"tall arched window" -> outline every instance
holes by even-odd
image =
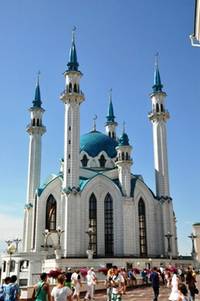
[[[108,193],[105,198],[104,205],[104,215],[105,239],[105,256],[112,256],[113,254],[113,201],[111,195]]]
[[[48,231],[52,231],[56,230],[56,215],[57,207],[55,198],[51,195],[48,198],[46,206],[46,229],[50,230]]]
[[[72,90],[72,83],[70,81],[69,86],[69,91],[71,94]]]
[[[144,202],[141,198],[138,204],[138,208],[139,224],[139,232],[140,250],[140,256],[142,257],[146,257],[147,255],[147,245],[146,228],[146,221],[145,204]]]
[[[159,106],[157,102],[156,105],[156,112],[159,112]]]
[[[89,160],[88,159],[86,155],[84,153],[84,155],[81,161],[82,162],[82,166],[85,167],[87,167],[87,164]]]
[[[77,93],[77,86],[75,82],[74,87],[74,92]]]
[[[89,228],[93,229],[90,235],[90,246],[93,251],[94,251],[94,255],[97,255],[97,201],[95,196],[93,192],[89,200]]]
[[[100,156],[99,163],[100,163],[100,167],[105,167],[106,160],[103,154]]]

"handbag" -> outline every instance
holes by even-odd
[[[194,292],[195,294],[199,294],[199,290],[195,287]]]

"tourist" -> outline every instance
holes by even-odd
[[[178,287],[179,279],[177,275],[177,273],[178,273],[176,269],[175,271],[174,269],[173,274],[171,282],[171,292],[169,298],[170,301],[177,301],[179,296]]]
[[[189,267],[186,275],[186,284],[188,285],[189,293],[190,291],[190,296],[189,300],[192,301],[196,300],[195,299],[195,293],[197,293],[198,292],[195,284],[196,282],[196,275],[192,269],[190,268]]]
[[[120,274],[117,266],[113,266],[113,276],[111,281],[112,289],[111,297],[111,301],[120,301],[122,300],[122,296],[124,288],[124,279],[122,275]]]
[[[110,268],[107,273],[106,279],[105,281],[106,289],[107,301],[111,301],[112,286],[111,283],[112,278],[113,274],[113,270],[114,269]]]
[[[154,294],[154,299],[152,300],[156,301],[158,300],[159,292],[159,275],[157,271],[157,268],[155,267],[154,266],[153,270],[150,275],[150,279],[152,286]]]
[[[14,301],[19,300],[20,296],[20,294],[19,285],[16,283],[17,279],[16,275],[12,275],[11,277],[7,277],[5,280],[4,290],[5,292],[5,296],[4,300],[7,301]]]
[[[81,278],[79,270],[77,270],[79,269],[75,270],[71,277],[71,283],[73,291],[73,299],[77,299],[77,301],[81,300],[80,299],[80,289],[82,284],[81,282]]]
[[[127,273],[125,268],[121,268],[120,274],[121,274],[124,279],[123,294],[126,294],[127,282],[128,278]]]
[[[51,301],[50,289],[49,284],[47,281],[47,273],[42,273],[40,276],[40,281],[34,286],[35,292],[35,294],[34,299],[37,301]]]
[[[90,268],[87,273],[86,278],[87,285],[87,289],[85,297],[85,300],[91,299],[89,300],[94,300],[94,295],[96,282],[97,280],[96,275],[94,271],[94,268]]]
[[[178,284],[178,288],[179,294],[178,301],[188,301],[188,300],[187,296],[188,292],[186,285],[184,283],[180,283]]]
[[[65,281],[65,285],[71,289],[71,281],[72,273],[71,268],[67,268],[67,271],[65,275],[66,279]]]
[[[64,301],[69,300],[67,301],[72,301],[72,292],[70,288],[64,285],[65,283],[65,275],[61,274],[60,274],[57,279],[57,286],[53,288],[51,293],[52,301]]]

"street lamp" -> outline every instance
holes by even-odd
[[[164,236],[167,238],[168,245],[167,252],[168,257],[170,258],[171,246],[171,245],[170,241],[173,235],[169,232]]]
[[[19,244],[22,240],[17,238],[12,241],[15,242],[16,246],[16,252],[18,252],[18,248]]]
[[[57,248],[60,249],[61,249],[61,236],[64,231],[63,229],[62,231],[60,227],[57,227],[56,234],[57,232],[58,239],[58,243]]]
[[[197,235],[196,235],[192,233],[190,233],[192,234],[187,237],[190,238],[192,241],[192,253],[191,254],[193,259],[194,259],[196,251],[195,253],[195,250],[194,241],[197,237]]]
[[[94,232],[93,228],[89,225],[89,227],[87,231],[84,233],[88,234],[89,239],[88,250],[92,250],[92,236]]]
[[[13,255],[16,251],[16,246],[14,245],[12,240],[9,240],[5,241],[7,245],[7,249],[6,250],[8,255],[9,253],[9,275],[10,277],[11,267],[11,259],[12,253]]]
[[[44,229],[46,230],[41,234],[44,236],[44,245],[41,246],[44,247],[44,250],[47,251],[49,246],[48,245],[48,238],[51,234],[51,233],[48,229]]]

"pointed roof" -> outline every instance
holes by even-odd
[[[119,146],[129,146],[130,144],[129,145],[129,140],[128,136],[125,131],[125,122],[123,122],[123,130],[122,134],[119,139]]]
[[[158,61],[158,53],[157,53],[155,58],[155,62],[154,77],[154,85],[151,87],[153,88],[153,92],[162,92],[163,84],[162,86],[161,79],[159,70]]]
[[[110,89],[109,97],[109,101],[108,114],[106,117],[107,119],[107,123],[115,123],[115,119],[113,106],[112,101],[112,89]]]
[[[33,107],[36,108],[41,108],[42,101],[41,100],[40,86],[39,82],[39,78],[40,72],[38,72],[37,80],[36,85],[35,91],[35,95],[34,99],[32,103],[33,103]]]
[[[72,43],[69,54],[69,61],[67,65],[68,67],[68,71],[78,71],[78,68],[79,64],[77,60],[77,56],[75,42],[75,33],[76,27],[74,27],[72,31]]]

